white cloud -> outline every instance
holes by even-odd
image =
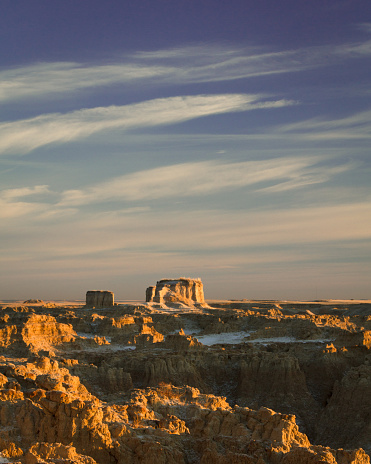
[[[29,215],[38,215],[43,212],[48,211],[50,207],[47,203],[42,202],[19,200],[23,198],[28,199],[33,196],[48,196],[53,193],[49,189],[49,185],[38,185],[33,187],[25,187],[0,190],[0,219],[5,219],[16,218]]]
[[[80,63],[60,62],[61,63],[41,63],[29,66],[16,68],[0,72],[0,101],[9,101],[22,99],[30,97],[38,97],[58,94],[73,91],[118,83],[134,82],[141,79],[152,79],[159,76],[167,75],[172,71],[167,67],[155,66],[143,66],[132,64],[122,64],[118,63],[109,65],[105,64],[89,66]]]
[[[355,164],[350,163],[339,166],[333,167],[324,166],[310,167],[307,169],[296,172],[289,180],[267,187],[258,190],[259,192],[274,193],[282,192],[295,189],[314,184],[324,183],[330,180],[335,175],[346,172],[354,168]]]
[[[371,33],[371,23],[369,22],[364,22],[366,23],[362,23],[358,24],[358,28],[363,31],[369,33]]]
[[[327,182],[334,176],[353,168],[353,164],[345,164],[331,167],[317,164],[321,160],[316,157],[287,157],[260,161],[226,162],[221,160],[183,163],[140,171],[116,177],[83,189],[66,190],[60,194],[53,192],[45,185],[3,190],[0,195],[3,208],[0,217],[18,217],[33,213],[39,213],[33,219],[46,221],[75,214],[79,210],[84,212],[84,206],[112,201],[127,202],[140,201],[145,202],[162,199],[174,199],[183,197],[199,197],[251,186],[257,192],[269,194],[296,189],[309,185]],[[148,205],[127,207],[111,214],[136,214],[149,212]],[[32,199],[33,195],[37,195],[38,203]]]
[[[188,47],[181,49],[162,51],[164,59],[167,53],[168,62],[175,69],[181,71],[184,79],[191,82],[205,82],[229,80],[267,75],[301,71],[332,65],[338,62],[371,55],[371,40],[359,42],[347,43],[337,45],[324,45],[277,51],[269,51],[263,48],[253,47],[242,49],[232,49],[208,46]],[[161,56],[161,52],[155,51],[152,58],[157,58]],[[151,52],[144,55],[147,59],[151,58]],[[185,62],[188,66],[181,66]]]
[[[0,101],[10,101],[33,97],[54,97],[80,90],[115,84],[125,84],[136,85],[140,82],[150,85],[224,81],[265,75],[300,71],[329,65],[337,62],[371,54],[371,41],[355,43],[347,43],[337,46],[322,46],[276,51],[268,51],[259,47],[241,48],[231,48],[214,45],[201,44],[151,52],[140,52],[125,58],[119,62],[96,64],[91,65],[82,63],[66,62],[42,63],[0,71]]]
[[[22,197],[43,194],[50,194],[51,192],[48,185],[38,185],[33,187],[24,187],[18,188],[6,189],[0,192],[0,198],[8,201],[11,200]]]
[[[219,60],[224,60],[241,55],[242,49],[238,47],[237,48],[233,48],[225,46],[205,44],[196,44],[192,45],[187,45],[179,47],[176,47],[151,51],[140,51],[133,54],[130,58],[134,60],[153,61],[157,62],[160,61],[165,62],[168,60],[175,60],[178,62],[182,62],[195,61],[204,64],[206,59],[209,62],[213,62],[217,56]],[[250,53],[256,53],[259,47],[251,47],[243,50],[250,50]]]
[[[334,49],[336,54],[341,57],[348,58],[357,58],[365,56],[369,56],[371,53],[371,40],[366,40],[368,41],[345,44],[338,46]]]
[[[117,177],[97,185],[81,190],[68,190],[63,193],[60,205],[67,206],[74,206],[106,201],[123,199],[127,201],[150,200],[165,198],[196,196],[215,193],[227,189],[235,189],[264,182],[274,183],[275,185],[260,189],[263,192],[288,190],[310,184],[324,182],[337,173],[351,169],[352,165],[346,165],[334,168],[323,166],[319,167],[314,165],[319,161],[314,157],[299,158],[289,157],[258,161],[248,161],[231,163],[220,161],[209,161],[185,163],[151,169]]]
[[[98,254],[126,250],[161,252],[175,251],[185,253],[209,252],[228,253],[232,250],[243,250],[247,247],[284,246],[325,243],[332,244],[338,242],[371,239],[371,221],[370,217],[371,201],[364,202],[304,208],[239,211],[213,210],[179,211],[175,209],[170,211],[140,211],[127,215],[112,211],[100,213],[81,213],[66,219],[61,223],[44,223],[37,219],[18,231],[16,237],[6,236],[8,255],[30,254],[39,260],[61,257],[65,259],[92,254]],[[97,256],[98,263],[101,256]]]
[[[338,139],[366,139],[371,138],[371,110],[367,110],[342,118],[334,119],[314,118],[290,124],[279,126],[276,131],[277,135],[281,133],[285,134],[289,133],[296,134],[307,139],[315,140]]]
[[[10,202],[0,198],[0,219],[5,219],[16,218],[22,216],[30,215],[30,214],[34,215],[43,211],[47,209],[46,205],[42,203],[38,203],[22,202],[18,201],[14,202]]]
[[[159,213],[154,211],[149,214],[133,217],[129,222],[120,219],[113,214],[101,216],[103,222],[114,230],[112,244],[105,243],[106,248],[120,244],[126,247],[148,247],[153,249],[212,250],[225,250],[238,247],[312,243],[371,238],[371,220],[369,214],[371,203],[367,202],[317,207],[255,211],[198,211],[177,213],[173,211]],[[93,219],[87,223],[93,228],[97,218]]]
[[[103,285],[110,289],[114,282],[118,292],[123,292],[122,282],[132,281],[124,298],[138,285],[138,296],[152,281],[146,282],[149,272],[158,278],[164,275],[199,275],[214,284],[218,274],[230,298],[235,298],[237,294],[231,290],[235,282],[232,271],[239,280],[239,289],[247,288],[240,280],[255,281],[262,286],[261,298],[267,298],[267,275],[272,289],[276,278],[280,280],[289,275],[289,283],[279,285],[279,290],[288,289],[292,292],[292,282],[297,281],[309,294],[311,288],[307,275],[317,275],[320,282],[327,282],[333,277],[325,275],[335,255],[338,264],[340,258],[336,246],[343,248],[362,242],[361,249],[343,253],[344,260],[354,259],[349,269],[340,264],[333,265],[334,271],[358,282],[368,274],[357,259],[367,248],[365,240],[371,240],[370,200],[303,208],[279,208],[244,210],[200,209],[189,211],[177,208],[174,202],[172,209],[134,207],[116,211],[98,212],[90,208],[77,210],[70,207],[20,202],[15,191],[13,199],[6,202],[0,198],[0,215],[3,219],[0,235],[2,245],[3,279],[8,289],[14,287],[14,298],[19,298],[20,289],[36,292],[49,279],[54,292],[62,292],[61,298],[71,294],[73,288],[82,293],[92,285]],[[211,286],[206,285],[209,297],[213,296]],[[352,297],[358,297],[359,293],[354,286]],[[327,286],[328,297],[335,297]]]
[[[195,118],[211,115],[264,108],[287,106],[295,103],[287,100],[271,101],[260,101],[261,95],[233,94],[221,94],[217,95],[206,95],[182,96],[158,99],[122,106],[114,106],[83,109],[65,114],[55,113],[13,122],[0,123],[0,153],[27,153],[39,147],[52,143],[62,143],[84,138],[94,133],[119,128],[125,130],[144,127],[173,124]]]
[[[223,191],[229,191],[253,185],[255,191],[267,194],[296,189],[308,185],[326,182],[336,175],[354,168],[352,164],[342,164],[334,167],[316,164],[322,160],[317,157],[286,157],[261,161],[227,162],[222,160],[184,163],[150,169],[116,177],[83,189],[67,190],[61,193],[50,190],[48,185],[7,189],[0,192],[1,211],[0,218],[16,218],[31,214],[34,220],[48,221],[75,215],[79,210],[83,211],[85,205],[92,205],[112,201],[123,201],[127,202],[202,196],[214,194]],[[112,214],[129,215],[150,212],[147,204],[117,210]]]

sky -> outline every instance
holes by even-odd
[[[87,289],[113,290],[116,300],[144,300],[146,288],[162,278],[201,277],[207,299],[371,299],[371,160],[371,5],[369,0],[219,0],[137,0],[1,0],[0,15],[0,299],[84,299]]]

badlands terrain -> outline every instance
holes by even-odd
[[[190,279],[161,281],[146,291],[147,303],[113,303],[113,297],[88,295],[87,302],[73,303],[44,302],[36,300],[0,305],[0,462],[109,464],[113,463],[180,464],[289,464],[300,463],[365,464],[370,462],[371,442],[371,301],[365,301],[212,301],[203,299],[202,285]]]

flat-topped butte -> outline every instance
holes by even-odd
[[[146,303],[170,304],[179,303],[188,306],[201,305],[205,304],[204,294],[202,281],[199,278],[195,279],[182,277],[177,279],[162,279],[157,282],[155,286],[148,287],[146,291]]]

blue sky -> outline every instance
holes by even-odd
[[[369,0],[273,1],[154,1],[4,0],[0,6],[0,185],[1,299],[83,299],[87,289],[111,289],[119,299],[143,299],[145,288],[163,277],[202,277],[206,298],[299,299],[342,298],[370,298],[371,218],[370,165],[371,127],[371,6]]]

